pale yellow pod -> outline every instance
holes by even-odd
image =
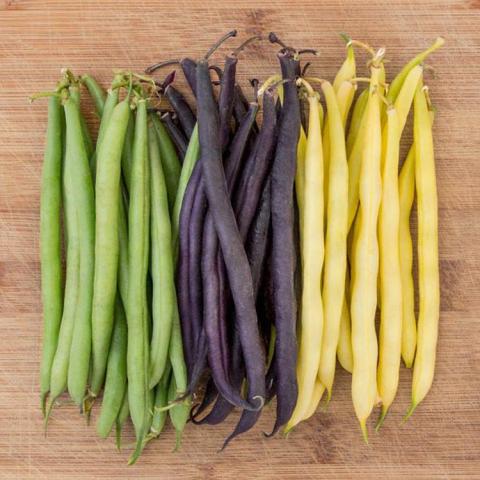
[[[402,313],[403,318],[402,329],[402,358],[407,368],[412,368],[415,354],[417,332],[414,301],[414,284],[412,272],[413,258],[412,239],[410,229],[410,217],[414,199],[415,191],[415,145],[413,144],[410,149],[402,167],[400,171],[399,182],[400,218],[399,232],[400,260],[402,279],[402,296],[403,300]],[[433,124],[434,115],[433,111],[430,111],[430,118]]]
[[[342,115],[333,88],[328,82],[323,82],[322,89],[326,100],[329,123],[329,135],[331,148],[328,175],[330,187],[327,202],[327,214],[325,246],[325,259],[322,297],[324,310],[324,327],[318,376],[320,381],[326,388],[330,399],[335,372],[336,360],[336,352],[338,341],[341,315],[344,298],[347,256],[348,171]]]
[[[418,404],[424,399],[432,384],[434,375],[440,306],[439,266],[438,251],[438,214],[435,166],[432,127],[426,96],[420,83],[414,98],[414,132],[415,154],[415,180],[417,200],[418,235],[418,245],[419,311],[417,331],[417,351],[414,365],[412,389],[412,403],[407,416],[411,415]]]
[[[376,429],[380,427],[396,394],[398,386],[401,351],[402,319],[402,289],[399,250],[399,206],[398,173],[400,137],[397,109],[388,107],[387,114],[386,132],[382,155],[382,194],[378,226],[380,262],[380,310],[381,314],[379,338],[379,360],[377,378],[378,393],[382,403],[382,412]]]
[[[358,231],[358,237],[354,243],[353,256],[353,274],[351,288],[351,316],[353,361],[352,384],[352,396],[355,412],[360,424],[366,442],[368,438],[366,422],[374,406],[377,394],[376,373],[378,348],[375,327],[375,315],[377,304],[377,282],[379,258],[377,232],[377,224],[381,193],[381,128],[379,86],[381,54],[372,61],[369,99],[364,118],[366,123],[363,145],[359,181],[359,206],[361,215]]]
[[[309,115],[309,125],[305,153],[303,189],[303,212],[302,227],[300,242],[303,268],[302,273],[302,290],[300,310],[301,334],[299,340],[297,367],[298,397],[294,411],[285,429],[286,433],[302,420],[310,404],[314,388],[320,356],[320,350],[323,328],[323,307],[320,287],[323,267],[324,253],[323,210],[323,162],[319,107],[319,100],[317,95],[306,81],[300,80],[309,93],[308,98],[310,110]]]
[[[414,284],[412,272],[413,258],[412,239],[410,229],[410,215],[414,199],[415,181],[415,146],[412,145],[401,169],[399,177],[399,202],[400,206],[399,225],[399,239],[400,261],[402,284],[402,341],[401,354],[406,367],[411,368],[414,360],[416,345],[416,322],[414,306]]]

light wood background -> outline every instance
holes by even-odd
[[[406,478],[413,479],[480,478],[480,254],[480,184],[480,4],[479,0],[449,1],[378,0],[372,1],[319,0],[302,2],[265,0],[107,1],[0,0],[0,478],[39,479],[145,478],[182,479],[376,479]],[[402,369],[400,392],[380,435],[371,434],[371,445],[364,445],[351,407],[349,377],[340,370],[328,413],[320,413],[285,438],[264,439],[261,432],[271,428],[273,416],[267,411],[255,429],[232,443],[223,454],[215,453],[234,424],[233,418],[218,428],[187,426],[181,452],[173,454],[173,433],[169,427],[160,440],[149,445],[137,466],[126,467],[127,453],[116,453],[112,440],[97,440],[93,426],[88,428],[71,405],[54,411],[47,439],[44,435],[38,403],[38,370],[41,329],[38,250],[39,186],[46,117],[46,101],[28,105],[27,96],[32,92],[51,89],[59,75],[60,68],[68,66],[78,73],[90,72],[106,84],[114,67],[140,71],[152,62],[188,54],[196,58],[221,34],[235,26],[242,37],[273,30],[294,46],[319,48],[320,57],[314,61],[314,73],[331,79],[341,61],[344,49],[337,32],[346,32],[373,45],[387,47],[389,79],[405,60],[443,34],[448,44],[428,61],[435,69],[435,78],[429,77],[432,99],[438,109],[435,128],[440,204],[440,251],[442,278],[442,309],[437,373],[431,393],[407,424],[400,423],[409,401],[411,373]],[[273,47],[265,43],[241,56],[239,75],[265,78],[277,68]]]

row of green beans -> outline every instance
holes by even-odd
[[[176,235],[174,212],[178,216],[185,187],[198,155],[198,146],[191,145],[189,158],[184,172],[174,146],[157,113],[148,111],[149,105],[155,101],[153,86],[130,74],[116,74],[107,93],[90,75],[84,75],[79,79],[67,70],[54,92],[38,95],[49,95],[47,138],[43,171],[41,207],[41,254],[44,315],[44,342],[41,366],[41,403],[46,426],[57,399],[66,391],[89,420],[96,398],[103,392],[101,407],[97,421],[97,433],[105,439],[115,426],[119,447],[122,427],[128,417],[133,421],[137,442],[130,463],[135,462],[149,439],[159,436],[168,414],[176,430],[178,446],[190,410],[189,399],[176,401],[186,391],[187,382],[176,300],[174,243]],[[83,84],[88,91],[101,121],[95,147],[81,111],[80,92]],[[62,235],[65,243],[65,275],[62,266]],[[198,136],[193,135],[193,143],[198,142]]]

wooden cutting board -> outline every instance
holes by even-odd
[[[195,479],[390,479],[480,478],[480,253],[479,189],[480,167],[480,4],[479,0],[452,1],[291,1],[201,0],[171,2],[111,0],[107,1],[0,0],[0,477],[24,479],[160,478]],[[136,467],[126,467],[128,452],[116,453],[112,440],[98,440],[93,426],[88,428],[73,406],[67,405],[54,411],[47,439],[44,435],[38,400],[38,370],[41,330],[38,248],[39,186],[46,120],[46,102],[27,103],[29,93],[52,89],[62,66],[95,75],[105,86],[114,67],[139,71],[154,61],[189,55],[197,58],[220,34],[237,27],[242,37],[273,30],[294,46],[319,48],[320,56],[313,61],[312,71],[323,78],[332,78],[345,52],[337,32],[347,32],[353,37],[387,49],[389,79],[407,59],[441,35],[447,39],[446,46],[429,60],[436,73],[427,75],[433,101],[438,110],[435,127],[440,205],[440,252],[442,279],[442,309],[436,380],[430,394],[407,424],[400,423],[409,402],[411,372],[402,368],[399,394],[380,434],[371,433],[371,445],[364,445],[351,407],[349,375],[339,369],[329,412],[320,412],[286,438],[265,439],[261,433],[271,428],[273,416],[269,408],[255,429],[234,442],[224,453],[217,453],[224,437],[234,428],[234,417],[218,428],[187,426],[181,451],[173,454],[174,436],[170,426],[160,440],[149,445]],[[242,55],[238,73],[244,82],[253,75],[263,80],[277,70],[275,48],[264,43]],[[365,73],[365,57],[362,52],[359,71]],[[134,438],[129,430],[126,443]]]

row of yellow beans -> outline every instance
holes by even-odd
[[[297,370],[299,393],[296,407],[285,431],[314,414],[325,390],[329,403],[334,382],[336,357],[344,369],[352,373],[352,401],[364,438],[368,439],[366,422],[376,404],[381,404],[382,408],[377,428],[381,425],[396,395],[399,380],[400,358],[409,367],[414,366],[411,413],[428,392],[433,379],[439,310],[439,290],[436,191],[430,102],[423,83],[423,60],[444,43],[439,37],[433,45],[408,62],[388,87],[385,82],[384,48],[376,52],[360,42],[348,41],[347,55],[333,83],[310,77],[300,78],[298,83],[308,101],[309,115],[308,132],[301,131],[298,147],[296,194],[300,217],[300,242],[302,273],[302,293],[299,311],[299,352]],[[416,189],[419,230],[418,240],[420,300],[418,326],[415,319],[412,267],[412,242],[409,224]],[[414,143],[398,175],[400,142],[412,103],[414,107]],[[353,45],[364,47],[372,56],[369,64],[370,78],[357,78]],[[358,82],[365,80],[370,84],[355,101],[348,130],[346,126]],[[319,95],[311,85],[319,82],[327,107],[324,120]],[[380,325],[378,339],[375,324],[377,306],[380,311]]]

